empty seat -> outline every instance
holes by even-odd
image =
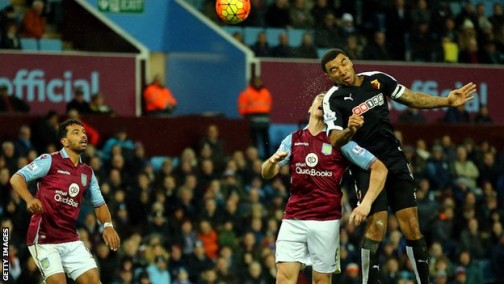
[[[21,47],[23,51],[38,51],[39,49],[37,40],[33,38],[20,38]]]
[[[321,59],[324,54],[330,49],[328,48],[317,48],[317,54],[319,59]]]
[[[62,45],[62,40],[58,39],[40,39],[40,51],[59,52],[60,52],[63,50]]]

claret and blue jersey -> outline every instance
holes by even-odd
[[[75,227],[75,225],[85,193],[89,191],[91,202],[94,207],[98,207],[106,203],[102,195],[96,178],[92,169],[87,165],[81,161],[75,166],[70,159],[65,149],[59,151],[51,154],[44,154],[40,156],[28,165],[20,169],[17,173],[23,177],[28,184],[31,181],[37,181],[37,187],[36,198],[41,201],[43,208],[43,213],[32,215],[27,236],[27,244],[30,245],[36,243],[61,243],[79,240]]]

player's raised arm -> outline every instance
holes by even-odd
[[[406,88],[404,92],[401,96],[397,98],[397,101],[410,107],[415,108],[425,109],[443,107],[454,107],[462,105],[471,100],[474,99],[474,94],[476,91],[476,84],[471,82],[457,89],[451,91],[447,97],[440,97],[427,94],[419,92],[414,92]]]

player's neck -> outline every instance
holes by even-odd
[[[362,85],[364,78],[363,76],[357,76],[356,74],[353,86],[360,87]]]
[[[80,154],[77,153],[67,148],[66,150],[68,155],[74,166],[75,166],[79,163],[80,159]]]
[[[313,136],[317,135],[325,129],[325,124],[323,120],[321,119],[310,118],[308,125],[308,129]]]

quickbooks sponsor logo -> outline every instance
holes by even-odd
[[[334,174],[330,171],[318,171],[314,169],[305,169],[298,167],[296,167],[296,173],[302,175],[318,176],[323,177],[330,177]]]

